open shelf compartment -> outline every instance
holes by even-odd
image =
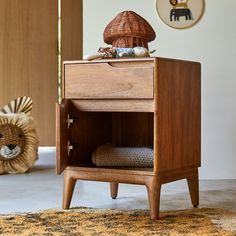
[[[71,103],[69,103],[67,109],[65,109],[64,114],[60,114],[62,119],[67,120],[65,123],[64,132],[67,135],[60,134],[60,138],[64,137],[64,148],[71,149],[63,153],[67,153],[67,166],[78,168],[93,168],[97,171],[99,170],[111,169],[115,171],[121,170],[126,171],[132,171],[153,172],[153,168],[148,168],[114,167],[97,167],[92,162],[92,155],[99,145],[110,144],[115,147],[149,147],[153,148],[153,144],[154,134],[153,130],[154,122],[154,113],[150,112],[93,112],[81,111]],[[65,147],[66,143],[67,138],[67,147]],[[59,158],[63,158],[62,154]]]
[[[95,167],[92,163],[92,155],[98,146],[109,143],[116,147],[153,147],[153,113],[121,112],[81,112],[73,107],[71,107],[70,119],[74,120],[73,123],[69,128],[69,133],[68,138],[74,149],[69,154],[70,165],[76,165],[88,167]]]

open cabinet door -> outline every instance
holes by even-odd
[[[56,170],[57,174],[61,174],[66,167],[69,163],[68,146],[68,100],[62,100],[61,104],[56,104],[56,153],[57,157]]]

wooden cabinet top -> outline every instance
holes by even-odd
[[[99,63],[116,62],[149,62],[153,62],[158,60],[162,60],[174,61],[181,62],[196,63],[201,64],[198,62],[192,61],[180,59],[171,58],[157,57],[144,57],[140,58],[121,58],[117,59],[113,58],[109,59],[93,60],[91,61],[84,60],[80,60],[64,61],[63,64],[75,64],[80,63],[84,64],[93,63]]]

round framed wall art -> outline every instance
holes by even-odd
[[[178,29],[183,29],[188,28],[194,25],[199,21],[203,14],[205,6],[205,4],[204,0],[157,0],[156,3],[157,12],[164,23],[171,27]]]

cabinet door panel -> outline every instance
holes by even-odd
[[[57,170],[57,174],[60,174],[66,167],[69,163],[68,146],[68,102],[67,100],[63,100],[60,104],[56,104],[56,146],[57,164],[56,168]]]

